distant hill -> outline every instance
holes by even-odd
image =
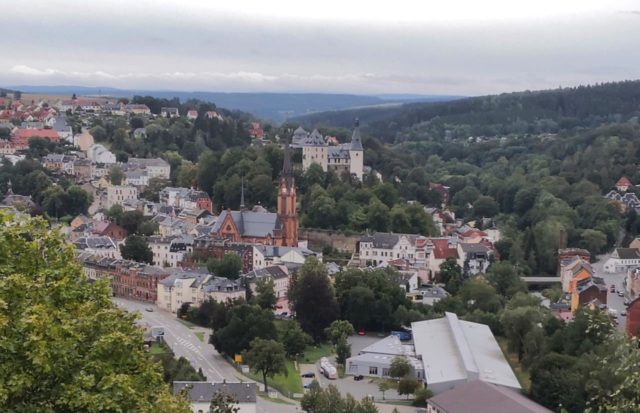
[[[211,92],[160,91],[146,90],[128,90],[103,87],[61,86],[28,86],[23,85],[15,87],[26,93],[43,93],[71,96],[74,92],[78,95],[106,95],[118,97],[131,97],[135,95],[146,95],[158,98],[169,98],[178,97],[183,102],[193,98],[214,103],[218,106],[229,109],[235,109],[251,113],[258,117],[275,121],[281,122],[293,117],[313,113],[357,107],[366,107],[420,101],[425,102],[449,100],[459,98],[458,96],[428,95],[400,95],[394,94],[375,96],[344,94],[303,93],[233,93]]]
[[[640,81],[636,80],[540,91],[528,91],[467,98],[444,102],[418,103],[407,103],[395,106],[344,110],[313,114],[292,119],[310,128],[319,126],[350,127],[357,116],[365,130],[387,141],[457,138],[466,138],[470,136],[494,136],[498,135],[555,132],[576,127],[590,127],[609,122],[623,120],[640,115]]]

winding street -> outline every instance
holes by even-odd
[[[153,327],[160,326],[164,328],[165,341],[173,351],[176,357],[186,357],[195,369],[201,368],[208,381],[253,381],[245,377],[229,364],[208,342],[211,330],[202,328],[194,331],[179,321],[174,314],[158,309],[157,305],[118,298],[113,298],[113,302],[119,307],[133,313],[138,313],[141,317],[140,323]],[[277,403],[258,397],[257,402],[257,413],[285,413],[300,412],[299,405]],[[205,331],[204,342],[196,336],[195,331]]]

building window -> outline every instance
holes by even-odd
[[[382,376],[385,377],[389,377],[389,369],[387,368],[383,368],[382,371]]]
[[[378,373],[378,368],[376,367],[370,366],[369,370],[369,374],[372,375],[377,375]]]

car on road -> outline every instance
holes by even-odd
[[[313,378],[315,377],[315,373],[311,372],[306,372],[308,373],[303,373],[301,376],[301,377],[306,378]]]
[[[145,311],[149,312],[153,312],[154,311],[153,308],[149,307],[145,308]]]
[[[366,334],[366,333],[364,329],[360,329],[359,328],[358,335],[363,336],[367,335]]]
[[[610,288],[610,292],[613,293],[615,293],[616,289],[615,290],[615,285],[613,284],[611,284]]]
[[[623,297],[624,296],[624,292],[622,290],[618,290],[617,294],[619,297]]]
[[[630,304],[630,300],[626,299],[625,298],[624,303],[625,306],[629,306]]]
[[[364,376],[362,375],[355,375],[354,377],[354,381],[359,381],[363,380]]]
[[[625,311],[623,311],[619,314],[623,317],[626,317],[627,316],[627,312]]]

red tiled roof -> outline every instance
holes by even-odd
[[[460,234],[461,237],[466,238],[475,236],[486,237],[488,234],[483,231],[476,229],[470,229],[464,232],[465,233]]]
[[[32,137],[37,137],[48,138],[52,140],[59,140],[59,133],[52,129],[18,129],[15,135],[16,138],[23,139],[28,139]]]
[[[630,180],[625,176],[623,176],[617,181],[616,186],[632,186],[632,184]]]
[[[458,256],[457,249],[450,247],[447,239],[434,239],[432,241],[434,246],[433,251],[433,257],[437,259],[456,258],[457,260]]]

